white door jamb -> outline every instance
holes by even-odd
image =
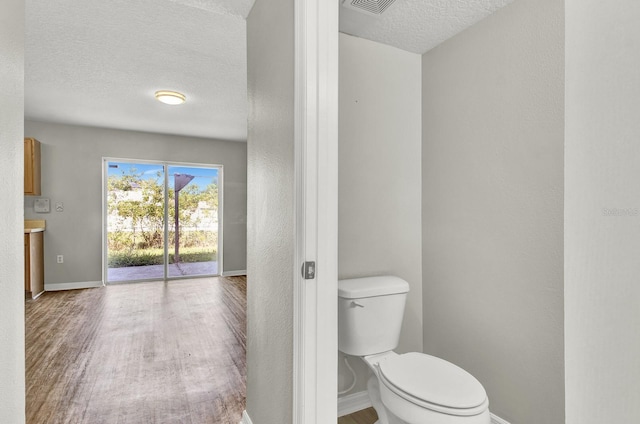
[[[293,423],[298,424],[321,424],[337,421],[337,221],[338,79],[338,2],[322,0],[295,0],[295,159],[296,257],[294,273],[294,324]],[[303,280],[300,268],[305,261],[316,261],[317,271],[314,279]]]

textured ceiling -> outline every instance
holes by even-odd
[[[477,22],[515,0],[396,0],[381,16],[368,15],[342,6],[340,12],[340,31],[352,35],[389,45],[412,52],[422,54]]]
[[[246,78],[246,18],[255,0],[26,0],[25,81],[25,115],[27,119],[241,141],[246,140],[247,99]],[[340,7],[340,31],[421,54],[514,0],[397,0],[382,16],[373,16]],[[154,100],[154,91],[162,89],[177,90],[187,95],[187,104],[169,107]]]
[[[246,86],[246,18],[253,0],[57,0],[49,1],[27,0],[26,10],[27,16],[25,51],[25,116],[31,119],[85,125],[198,136],[232,140],[245,140],[247,111]],[[177,90],[187,95],[187,103],[180,106],[170,106],[159,103],[153,97],[155,91],[161,89]]]

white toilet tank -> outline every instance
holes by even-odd
[[[365,356],[393,350],[397,347],[401,329],[407,292],[409,291],[409,283],[395,276],[376,276],[352,279],[338,280],[338,324],[339,332],[338,347],[341,352],[356,356]]]

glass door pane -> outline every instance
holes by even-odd
[[[107,161],[107,196],[106,200],[107,232],[107,282],[113,282],[158,279],[164,279],[164,216],[165,212],[164,189],[165,183],[164,168],[163,164],[124,162],[126,161]]]
[[[218,248],[219,222],[218,217],[220,168],[214,167],[172,166],[168,167],[169,218],[168,223],[169,232],[168,243],[168,277],[184,277],[202,275],[218,275]]]

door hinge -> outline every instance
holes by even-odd
[[[307,261],[309,262],[304,262],[301,269],[302,277],[307,280],[316,278],[315,277],[316,265],[314,261]]]

